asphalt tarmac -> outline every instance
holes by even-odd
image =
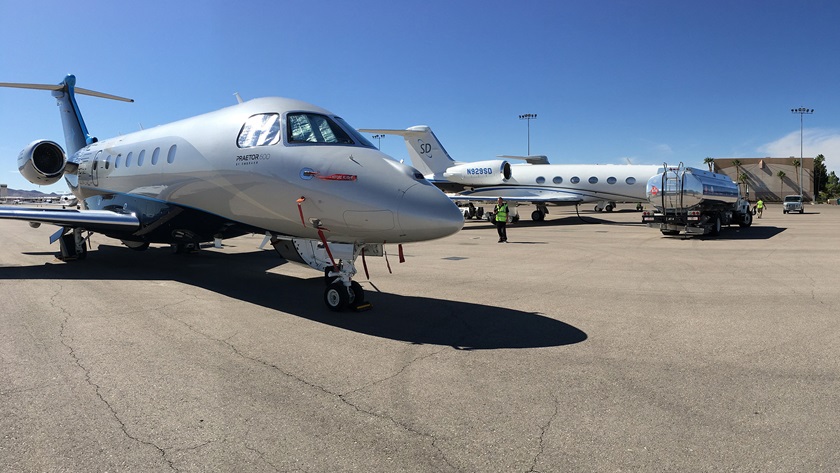
[[[444,240],[405,245],[406,263],[399,264],[396,247],[388,246],[391,275],[383,258],[367,258],[370,279],[357,275],[374,309],[360,313],[328,311],[323,302],[323,275],[282,260],[272,251],[258,249],[262,235],[242,237],[192,255],[175,255],[165,246],[138,253],[96,234],[86,260],[64,263],[53,257],[59,248],[47,244],[54,227],[31,228],[24,222],[0,222],[0,472],[61,471],[471,472],[740,471],[751,472],[840,471],[840,298],[838,237],[840,206],[807,206],[805,215],[785,215],[773,204],[750,229],[729,228],[716,238],[665,237],[642,223],[630,204],[608,214],[552,208],[545,223],[522,222],[508,226],[509,244],[498,244],[495,229],[486,222],[469,221],[461,232]]]

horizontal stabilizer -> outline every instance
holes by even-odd
[[[63,90],[65,86],[64,83],[56,85],[44,84],[11,83],[0,82],[0,87],[19,88],[41,90],[49,90],[54,91]],[[103,93],[82,88],[74,87],[75,93],[85,95],[109,99],[127,102],[134,102],[133,99]]]

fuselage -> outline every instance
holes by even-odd
[[[503,184],[476,188],[463,192],[464,195],[475,196],[487,195],[508,198],[525,198],[532,197],[538,200],[549,199],[554,195],[572,196],[582,202],[612,201],[619,202],[647,202],[645,187],[649,178],[657,173],[661,166],[649,165],[539,165],[523,164],[511,166],[511,177]]]
[[[64,174],[72,191],[91,210],[107,209],[138,213],[142,223],[151,226],[174,207],[195,211],[248,228],[303,238],[317,238],[320,228],[331,241],[396,243],[440,238],[458,231],[463,223],[461,214],[448,198],[413,169],[380,152],[337,116],[314,105],[290,99],[263,97],[203,115],[93,143],[77,151],[68,160],[79,164],[76,174]]]

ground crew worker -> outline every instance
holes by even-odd
[[[757,215],[760,220],[761,217],[763,212],[764,204],[763,200],[759,199],[756,205]]]
[[[498,243],[507,242],[506,227],[508,212],[508,206],[500,196],[494,209],[495,217],[495,222],[499,238]]]

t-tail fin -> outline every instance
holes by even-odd
[[[427,177],[441,178],[445,170],[456,164],[429,127],[424,125],[418,125],[403,130],[371,129],[360,129],[359,131],[367,133],[399,135],[403,137],[413,166]]]
[[[60,110],[65,136],[66,150],[69,155],[90,144],[96,142],[96,138],[89,134],[75,99],[75,93],[128,102],[134,102],[131,99],[75,87],[76,77],[70,73],[59,85],[14,83],[0,83],[0,87],[7,87],[46,90],[51,90],[53,96],[57,99]]]

